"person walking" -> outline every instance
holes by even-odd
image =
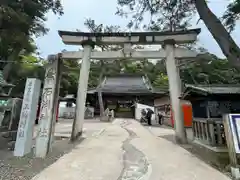
[[[160,113],[158,113],[158,117],[159,123],[158,121],[159,125],[161,125],[163,124],[163,115]]]
[[[147,111],[146,118],[148,122],[148,125],[151,126],[152,125],[151,121],[152,115],[153,114],[155,113],[149,108],[147,108]]]
[[[140,123],[142,123],[146,122],[146,117],[147,113],[145,109],[142,109],[141,112],[141,116]]]

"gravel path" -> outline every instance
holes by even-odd
[[[34,158],[32,153],[25,157],[21,158],[15,157],[13,156],[13,152],[6,149],[2,149],[0,152],[0,158],[1,156],[0,165],[0,180],[29,180],[44,169],[55,162],[56,161],[63,155],[67,153],[73,149],[79,142],[74,143],[69,143],[69,139],[64,139],[60,140],[57,140],[54,142],[53,149],[48,155],[45,159],[38,158]]]
[[[69,152],[77,146],[85,138],[91,137],[98,132],[108,124],[102,123],[97,120],[89,120],[85,122],[83,132],[83,136],[81,140],[74,142],[76,143],[71,143],[67,137],[70,137],[72,128],[72,120],[68,120],[60,119],[56,125],[55,134],[55,139],[52,150],[45,159],[33,157],[33,152],[25,157],[21,158],[15,157],[13,155],[13,151],[7,150],[7,141],[0,135],[0,180],[30,180],[44,169],[58,160],[60,157]],[[35,126],[35,133],[34,137],[36,136],[37,126]]]
[[[116,119],[101,131],[90,138],[88,138],[82,143],[78,145],[69,153],[60,158],[60,159],[37,175],[31,180],[114,180],[166,180],[203,180],[229,180],[231,179],[208,165],[181,147],[163,138],[158,138],[139,123],[132,119]],[[163,136],[168,134],[168,132],[163,130],[160,134]]]

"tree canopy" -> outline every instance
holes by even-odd
[[[130,27],[135,24],[135,26],[137,29],[144,18],[146,13],[150,14],[151,18],[149,24],[144,26],[150,29],[175,31],[179,29],[184,29],[188,27],[189,18],[190,18],[197,12],[201,20],[203,21],[215,40],[217,42],[223,53],[230,62],[230,63],[240,69],[240,49],[229,33],[235,28],[236,22],[239,18],[240,8],[240,0],[234,0],[230,2],[223,17],[223,22],[214,14],[208,6],[207,1],[203,0],[118,0],[118,5],[119,5],[117,13],[122,16],[126,16],[127,14],[131,14],[132,19],[129,23]],[[226,28],[223,26],[226,25]]]
[[[191,26],[189,23],[194,14],[198,13],[201,20],[203,20],[209,30],[219,45],[227,59],[220,59],[204,50],[204,55],[199,56],[197,60],[180,67],[180,72],[181,78],[184,83],[195,84],[233,84],[240,83],[239,70],[234,67],[240,67],[240,50],[230,35],[239,19],[240,5],[240,0],[234,0],[229,3],[221,21],[213,14],[204,0],[118,0],[118,9],[117,14],[125,17],[130,13],[132,18],[128,25],[129,28],[143,28],[148,30],[157,31],[163,30],[174,31],[185,29]],[[0,69],[7,72],[7,80],[11,83],[16,85],[13,89],[12,93],[17,96],[22,95],[27,77],[35,77],[44,80],[44,61],[32,53],[37,51],[32,36],[38,36],[48,31],[44,25],[46,13],[51,10],[58,15],[62,15],[63,9],[59,0],[50,0],[4,1],[0,5],[0,60],[2,61],[0,65]],[[155,87],[162,88],[168,86],[168,80],[164,60],[154,62],[147,60],[135,60],[128,59],[124,60],[115,60],[104,63],[100,61],[93,60],[91,64],[88,88],[93,88],[98,85],[103,76],[122,73],[145,73]],[[78,81],[81,63],[73,60],[64,60],[64,68],[62,74],[60,95],[71,94],[77,93]],[[117,25],[104,26],[103,24],[97,24],[93,19],[87,19],[84,24],[92,32],[118,32],[122,29]],[[117,50],[123,48],[118,46],[100,46],[99,50]],[[150,13],[151,19],[147,24],[142,24],[144,18],[146,13]]]
[[[61,5],[60,0],[30,0],[26,1],[12,0],[2,0],[0,6],[0,59],[7,62],[1,64],[0,68],[4,70],[5,77],[7,80],[12,63],[8,64],[7,61],[14,61],[18,60],[20,54],[24,54],[34,52],[36,49],[32,37],[47,33],[47,30],[44,25],[46,18],[45,14],[50,10],[57,14],[61,15],[63,13],[63,9]],[[6,64],[8,65],[6,69]]]
[[[188,63],[180,67],[180,75],[183,83],[192,84],[240,84],[240,72],[231,66],[229,62],[225,59],[220,59],[214,55],[207,53],[204,55],[200,55],[197,60]],[[120,61],[112,61],[104,64],[104,70],[103,76],[108,75],[112,75],[122,73],[143,73],[147,75],[154,87],[159,88],[168,88],[168,79],[164,60],[160,60],[156,62],[146,60],[142,61],[124,60],[121,64]],[[14,63],[10,72],[9,82],[17,86],[13,87],[12,95],[17,96],[22,96],[24,91],[25,83],[27,78],[39,78],[43,83],[45,74],[44,63],[38,58],[29,54],[29,56],[22,56],[20,61]],[[79,74],[81,64],[74,60],[63,60],[64,67],[62,72],[62,76],[60,90],[60,96],[64,96],[67,94],[77,94]],[[102,69],[100,61],[93,60],[91,63],[88,88],[96,88],[99,83],[99,77]]]
[[[18,1],[14,0],[12,1],[5,1],[1,2],[0,13],[0,35],[1,39],[0,44],[0,59],[7,59],[9,55],[17,48],[19,52],[23,49],[32,51],[32,41],[31,36],[33,35],[37,36],[43,34],[47,32],[47,30],[44,25],[44,21],[46,20],[45,14],[50,10],[57,14],[63,14],[63,9],[59,0],[41,0],[37,1],[33,0],[23,1]]]

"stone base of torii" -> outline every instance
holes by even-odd
[[[45,78],[41,104],[40,119],[39,118],[40,127],[36,142],[36,157],[45,157],[51,149],[53,138],[55,118],[60,84],[62,59],[69,59],[82,60],[78,85],[78,88],[76,104],[76,114],[74,119],[71,139],[74,140],[81,136],[84,120],[84,113],[90,66],[90,59],[104,60],[131,59],[166,59],[166,65],[169,82],[169,89],[173,114],[174,114],[176,140],[180,143],[187,143],[186,135],[180,101],[181,89],[181,83],[178,66],[175,59],[187,59],[196,57],[197,53],[183,48],[176,47],[177,44],[192,43],[197,39],[197,35],[200,33],[200,29],[195,29],[191,30],[174,32],[143,32],[121,33],[95,33],[73,32],[59,31],[59,34],[65,44],[76,45],[82,45],[83,51],[65,52],[55,55],[49,56],[49,62],[46,68]],[[102,52],[94,51],[94,47],[101,44],[112,45],[123,45],[124,49],[120,51],[106,51]],[[138,51],[131,49],[131,45],[162,45],[162,49],[158,51]]]

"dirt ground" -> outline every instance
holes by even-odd
[[[29,180],[45,168],[52,164],[65,154],[69,152],[78,144],[91,136],[92,136],[103,128],[108,123],[103,123],[96,120],[86,120],[83,130],[83,136],[77,141],[73,143],[70,142],[69,139],[71,132],[71,128],[72,120],[63,120],[62,118],[56,126],[55,135],[55,139],[52,150],[45,159],[39,158],[35,158],[32,153],[24,157],[20,158],[13,156],[13,151],[10,151],[7,147],[7,141],[0,136],[0,180]],[[34,128],[37,130],[37,127]]]

